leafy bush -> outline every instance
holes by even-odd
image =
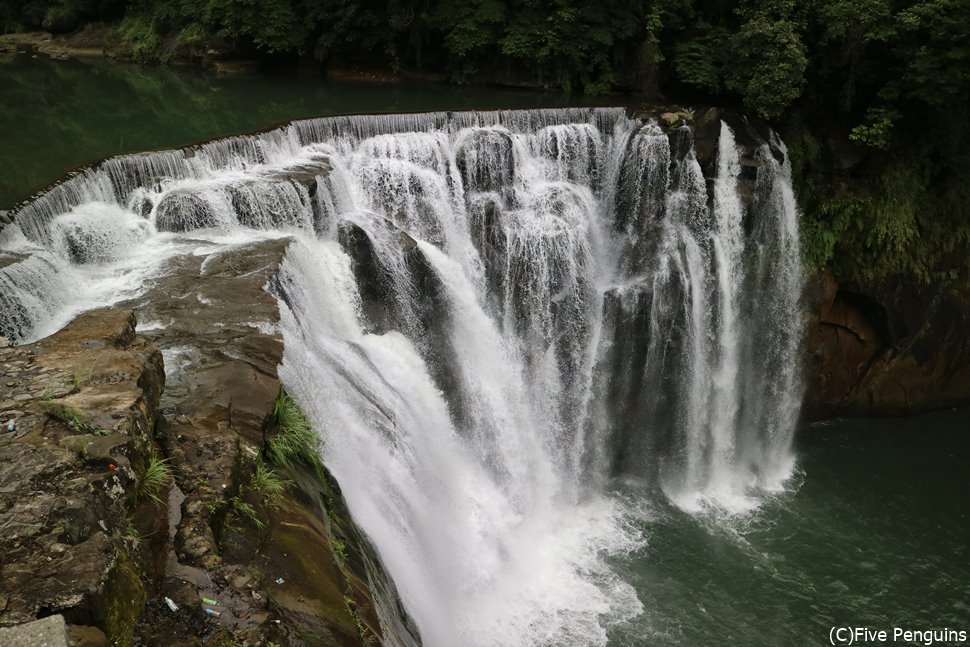
[[[128,16],[122,22],[117,31],[118,35],[131,46],[133,57],[138,61],[144,63],[157,63],[163,61],[162,46],[162,39],[160,35],[155,29],[151,21],[139,16]]]
[[[790,0],[776,0],[759,6],[742,25],[732,39],[730,45],[732,56],[726,81],[727,88],[737,92],[742,96],[747,107],[762,116],[768,118],[780,116],[801,93],[804,82],[804,75],[808,62],[806,48],[800,37],[797,24],[791,17],[793,6]]]
[[[192,47],[202,47],[207,39],[208,35],[203,26],[198,23],[191,23],[182,29],[178,34],[176,38],[176,43],[181,46]]]
[[[688,86],[710,94],[715,94],[721,91],[723,85],[722,70],[727,58],[727,52],[723,45],[729,37],[728,31],[702,22],[697,29],[697,34],[675,45],[673,59],[675,72],[680,81]]]

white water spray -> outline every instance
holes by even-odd
[[[426,646],[606,645],[610,628],[643,611],[632,587],[611,570],[608,557],[642,546],[628,521],[635,511],[616,494],[617,484],[632,478],[654,485],[685,510],[745,511],[757,505],[760,493],[779,487],[792,469],[791,442],[801,393],[798,378],[801,272],[796,210],[784,148],[778,141],[743,147],[722,123],[715,158],[699,161],[689,130],[664,131],[612,108],[331,118],[299,122],[258,136],[220,140],[189,150],[120,157],[83,171],[19,210],[16,223],[0,240],[0,333],[30,340],[69,313],[129,294],[162,259],[192,251],[201,237],[226,245],[254,235],[295,235],[278,280],[285,348],[281,377],[323,437],[323,461],[338,480],[354,519],[374,546]],[[393,602],[377,595],[383,623],[397,627]],[[410,644],[406,631],[388,631],[389,644]],[[741,161],[757,168],[756,180],[745,180]],[[65,286],[87,271],[75,294]]]

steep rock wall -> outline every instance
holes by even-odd
[[[805,297],[810,318],[805,342],[807,390],[804,407],[806,416],[813,419],[840,416],[903,415],[927,410],[966,405],[970,400],[970,292],[964,287],[942,284],[922,284],[913,277],[895,276],[864,284],[854,283],[839,284],[829,271],[815,276]]]

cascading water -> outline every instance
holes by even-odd
[[[280,298],[285,350],[280,376],[323,436],[323,459],[340,484],[354,519],[373,544],[424,645],[606,645],[609,629],[643,611],[632,587],[610,570],[609,557],[643,545],[629,522],[643,507],[621,491],[630,478],[649,484],[685,510],[745,511],[757,506],[759,494],[779,488],[792,470],[791,441],[800,399],[798,372],[801,274],[797,218],[784,146],[778,141],[738,145],[735,131],[722,122],[714,155],[700,161],[690,128],[664,129],[615,109],[597,109],[329,118],[299,122],[261,135],[217,141],[189,150],[121,157],[81,172],[19,210],[15,226],[0,234],[0,332],[24,340],[50,331],[44,322],[110,300],[119,288],[136,289],[151,260],[191,251],[191,240],[207,236],[229,245],[253,229],[295,236],[274,289]],[[64,289],[83,264],[97,279]],[[380,599],[384,624],[395,623],[393,603]],[[388,644],[413,642],[407,631],[389,632]]]

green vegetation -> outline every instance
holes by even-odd
[[[271,416],[272,427],[265,444],[265,453],[271,462],[288,467],[300,462],[318,473],[322,473],[322,464],[318,453],[319,439],[295,401],[282,390],[275,404]]]
[[[159,495],[164,485],[168,482],[172,475],[171,467],[168,464],[167,459],[162,459],[153,453],[149,458],[145,471],[138,485],[138,497],[147,497],[160,506],[163,502]]]
[[[324,469],[317,450],[318,439],[299,407],[282,389],[267,420],[262,453],[251,466],[252,471],[248,472],[248,466],[243,468],[250,476],[241,480],[235,493],[212,502],[209,506],[210,515],[222,517],[222,527],[239,529],[238,523],[243,522],[259,531],[266,529],[269,508],[285,509],[285,491],[294,484],[280,475],[278,468],[291,469],[299,464],[310,468],[315,475],[323,475]],[[267,464],[267,459],[277,467]]]
[[[348,583],[348,588],[343,597],[343,602],[347,611],[354,621],[358,633],[358,637],[362,645],[367,646],[375,644],[375,637],[364,623],[362,617],[362,612],[352,594],[352,590]]]
[[[162,50],[162,40],[161,36],[154,26],[152,21],[140,15],[127,16],[118,28],[116,34],[131,47],[133,58],[141,63],[165,62],[167,57]]]
[[[135,541],[136,543],[142,541],[144,538],[135,526],[134,521],[130,518],[128,518],[123,533],[124,537]]]
[[[525,71],[535,80],[548,86],[603,91],[615,85],[634,87],[658,78],[668,87],[684,86],[710,93],[732,90],[754,110],[766,116],[778,115],[799,97],[806,82],[821,77],[836,83],[825,90],[846,102],[877,110],[867,128],[878,127],[894,100],[916,95],[926,101],[947,102],[960,99],[970,75],[970,46],[963,37],[970,12],[965,0],[774,0],[713,2],[709,0],[557,0],[550,2],[499,0],[317,0],[199,0],[0,0],[0,26],[6,31],[45,28],[60,31],[75,30],[90,22],[123,19],[118,33],[136,45],[137,56],[148,61],[163,56],[163,41],[185,46],[232,42],[237,52],[311,56],[320,61],[366,62],[397,68],[448,72],[458,81],[482,72]]]
[[[276,471],[267,465],[261,460],[257,460],[253,476],[248,489],[261,495],[261,504],[268,507],[281,507],[285,491],[292,483],[278,475]]]
[[[75,453],[82,458],[86,455],[87,448],[89,444],[88,440],[82,437],[72,440],[68,447],[69,450]]]
[[[210,506],[210,513],[215,514],[225,509],[224,523],[226,527],[230,527],[239,520],[247,521],[251,525],[258,530],[263,530],[266,526],[265,522],[261,519],[259,513],[253,505],[244,501],[242,497],[245,492],[241,491],[241,494],[219,500]]]
[[[239,494],[215,501],[208,506],[210,514],[215,515],[224,512],[224,527],[232,527],[236,522],[241,520],[245,521],[258,530],[264,530],[266,525],[255,506],[243,500],[247,491],[245,487],[241,487]]]
[[[214,515],[224,512],[224,523],[227,528],[240,521],[244,521],[258,530],[265,529],[266,523],[260,513],[260,509],[264,512],[269,508],[283,509],[285,491],[293,483],[281,477],[273,468],[266,465],[261,459],[257,459],[249,482],[240,486],[237,494],[217,500],[210,505],[209,512]]]
[[[90,379],[90,371],[87,371],[80,369],[68,371],[64,372],[64,379],[70,383],[75,390],[79,389],[87,383]]]
[[[42,406],[45,413],[52,418],[59,420],[75,430],[84,433],[94,433],[100,430],[86,421],[84,413],[78,409],[66,406],[49,400],[45,400]]]
[[[331,536],[331,545],[336,556],[341,565],[345,564],[347,560],[347,548],[345,542],[335,535]]]

